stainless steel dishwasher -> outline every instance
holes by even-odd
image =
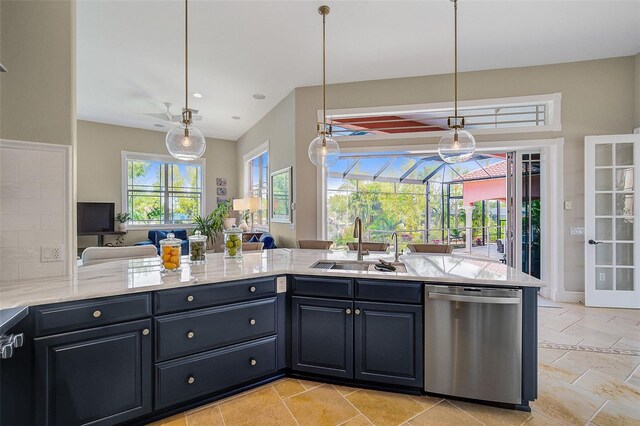
[[[425,286],[425,391],[433,393],[497,402],[520,404],[522,392],[522,291],[515,289],[451,286]]]

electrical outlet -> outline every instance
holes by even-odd
[[[599,280],[601,281],[605,281],[606,278],[606,274],[604,273],[600,273],[599,276]]]
[[[564,201],[564,209],[567,210],[571,210],[572,208],[572,201]]]
[[[279,277],[278,276],[276,280],[277,284],[277,293],[286,293],[287,289],[287,284],[286,277],[282,276]]]
[[[58,245],[51,246],[41,246],[41,262],[57,262],[63,260],[63,251],[62,246]]]

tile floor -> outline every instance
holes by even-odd
[[[539,398],[531,403],[532,413],[526,413],[451,400],[422,396],[412,396],[351,388],[293,379],[284,379],[248,392],[156,422],[153,426],[163,426],[308,425],[343,425],[347,426],[374,425],[565,425],[640,425],[640,310],[588,308],[578,304],[561,304],[561,308],[539,308]]]

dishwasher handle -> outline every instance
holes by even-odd
[[[460,302],[476,303],[489,304],[520,304],[520,298],[499,297],[479,296],[473,296],[450,294],[439,293],[433,292],[429,292],[428,297],[430,299],[451,301]]]

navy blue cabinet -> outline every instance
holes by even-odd
[[[35,355],[35,407],[36,425],[115,424],[150,413],[152,409],[152,347],[151,320],[147,319],[34,339]]]
[[[292,301],[292,369],[296,371],[343,378],[353,379],[353,302],[344,300],[314,298],[293,296]]]
[[[417,387],[423,387],[423,321],[422,306],[385,303],[356,302],[354,319],[355,347],[355,379],[404,386]]]

